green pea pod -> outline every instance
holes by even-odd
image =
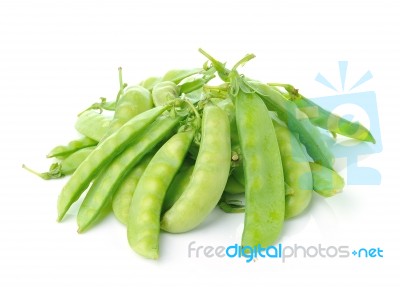
[[[154,156],[145,170],[139,181],[136,189],[133,195],[129,213],[127,229],[128,241],[132,249],[139,254],[147,258],[154,259],[158,259],[160,226],[160,216],[164,198],[167,190],[182,163],[190,145],[193,139],[195,129],[180,132],[171,137],[159,150]]]
[[[127,173],[151,150],[174,131],[174,129],[178,124],[181,118],[162,117],[158,119],[132,142],[121,154],[115,157],[115,153],[112,161],[109,166],[104,168],[101,173],[97,176],[85,197],[78,212],[77,220],[79,228],[77,232],[81,233],[88,229],[96,219],[98,215],[111,201],[116,190]]]
[[[296,105],[288,100],[284,99],[276,89],[262,83],[239,75],[235,68],[242,64],[255,57],[251,54],[247,55],[236,64],[232,71],[228,70],[224,64],[214,58],[203,50],[199,49],[200,52],[211,61],[218,74],[223,81],[230,83],[230,93],[235,96],[241,90],[247,93],[256,93],[260,96],[267,106],[269,110],[277,112],[280,117],[287,125],[291,131],[299,134],[300,140],[305,146],[308,153],[316,162],[321,164],[326,167],[332,168],[334,159],[333,155],[324,141],[320,132],[310,121],[306,115],[297,109]]]
[[[299,142],[296,137],[292,134],[288,128],[275,121],[273,121],[274,127],[279,146],[283,168],[285,181],[292,190],[290,195],[286,195],[285,204],[285,219],[294,217],[302,213],[308,206],[311,200],[313,187],[313,181],[308,159]]]
[[[200,147],[190,182],[185,190],[174,205],[163,215],[161,222],[161,228],[166,231],[173,233],[179,233],[191,230],[201,224],[216,206],[223,192],[229,175],[231,154],[230,149],[229,119],[223,110],[211,103],[208,103],[203,110]]]
[[[155,85],[152,91],[152,92],[151,96],[155,106],[161,106],[178,97],[179,95],[179,89],[177,85],[173,82],[169,81],[164,81]]]
[[[120,185],[117,189],[112,199],[112,207],[114,214],[119,221],[127,226],[128,219],[129,209],[132,197],[135,190],[139,181],[139,180],[151,159],[154,154],[150,153],[147,155],[125,176]]]
[[[190,182],[190,179],[194,169],[194,165],[191,165],[187,167],[181,167],[180,171],[177,174],[174,178],[166,193],[163,204],[162,209],[163,213],[172,207],[182,194],[185,190]]]
[[[23,165],[23,168],[45,180],[57,179],[72,174],[77,168],[95,148],[94,146],[90,147],[86,147],[76,151],[67,156],[67,157],[59,162],[52,163],[50,167],[48,172],[42,172],[44,173],[37,172],[33,170],[25,165]]]
[[[245,191],[245,187],[239,181],[235,179],[233,175],[230,175],[226,184],[224,191],[229,193],[232,194],[237,194],[244,193]]]
[[[330,197],[335,195],[343,189],[345,184],[344,180],[337,172],[332,169],[329,169],[318,164],[310,161],[310,167],[312,172],[313,180],[313,185],[314,191],[322,196],[326,197]]]
[[[104,135],[103,140],[112,134],[117,130],[124,124],[129,120],[141,113],[146,111],[152,108],[153,104],[150,93],[148,90],[140,86],[132,86],[128,87],[120,97],[117,103],[115,111],[114,116],[109,126],[108,132]]]
[[[270,110],[277,112],[279,117],[285,122],[291,131],[298,134],[301,142],[304,144],[308,153],[314,160],[316,162],[326,167],[332,169],[334,158],[332,153],[329,149],[320,132],[310,121],[306,115],[297,109],[295,104],[283,98],[276,90],[265,84],[255,81],[246,81],[245,83],[259,95],[260,95],[262,99]]]
[[[113,158],[120,153],[130,144],[135,141],[137,137],[169,107],[156,107],[140,114],[130,120],[114,133],[107,138],[96,147],[71,176],[68,182],[66,183],[61,192],[58,199],[58,220],[60,222],[72,204],[76,201],[89,185],[93,179],[104,166],[108,165]]]
[[[308,116],[310,120],[314,125],[331,132],[362,141],[377,143],[370,131],[359,122],[352,122],[326,110],[311,100],[300,94],[292,85],[284,84],[272,83],[272,85],[282,87],[289,93],[287,97],[290,100],[304,113]]]
[[[285,195],[284,176],[278,143],[276,137],[274,128],[267,107],[258,95],[254,93],[250,94],[244,93],[239,89],[236,99],[236,117],[241,149],[243,157],[243,161],[245,181],[245,198],[246,204],[245,213],[244,228],[242,238],[242,245],[253,247],[259,245],[266,247],[273,244],[277,240],[281,233],[283,227],[285,212]]]
[[[61,173],[64,175],[70,175],[74,173],[75,171],[79,166],[90,154],[95,148],[95,146],[91,146],[93,147],[86,147],[74,152],[74,153],[70,154],[68,157],[61,161],[60,165],[61,167]]]
[[[176,83],[174,84],[179,84],[182,80],[193,75],[198,74],[204,70],[201,68],[195,68],[193,69],[176,69],[168,71],[162,78],[162,81],[170,81]]]
[[[199,78],[192,81],[183,83],[182,85],[179,85],[179,91],[182,93],[189,93],[196,90],[200,89],[206,84],[206,80],[202,78]]]
[[[49,158],[56,157],[60,159],[60,157],[64,158],[81,149],[87,147],[96,146],[98,142],[88,137],[84,136],[82,138],[70,141],[67,145],[60,145],[55,147],[48,153],[47,158]]]
[[[89,110],[84,112],[79,115],[75,124],[75,129],[81,134],[98,142],[101,141],[106,134],[108,130],[110,125],[111,119],[103,114],[101,114],[94,110]]]
[[[162,78],[160,77],[150,77],[146,79],[139,83],[139,85],[150,91],[152,90],[154,86],[162,81]]]

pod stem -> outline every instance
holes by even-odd
[[[304,96],[303,97],[300,93],[299,95],[299,90],[294,87],[294,86],[290,84],[276,83],[267,83],[267,85],[274,87],[280,87],[285,89],[289,94],[290,101],[298,98],[303,98]]]
[[[208,59],[212,64],[218,73],[220,77],[223,81],[228,81],[229,77],[229,70],[226,69],[225,64],[217,60],[205,51],[202,49],[200,47],[198,51]]]
[[[120,67],[118,68],[119,80],[119,84],[120,88],[117,95],[116,99],[116,103],[118,103],[119,99],[123,93],[124,90],[127,86],[127,84],[123,82],[122,71],[122,67]]]
[[[61,168],[61,164],[57,163],[53,163],[50,167],[49,171],[41,173],[34,170],[30,168],[24,164],[23,163],[22,168],[35,175],[45,180],[56,179],[61,178],[65,175],[62,174]]]
[[[198,111],[194,105],[191,101],[185,98],[181,99],[188,105],[193,112],[195,116],[194,125],[196,130],[200,128],[201,122],[201,117]]]

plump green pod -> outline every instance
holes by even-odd
[[[139,83],[139,85],[150,91],[151,91],[156,84],[161,82],[162,80],[162,78],[160,77],[154,77],[154,76],[146,79]]]
[[[169,71],[162,77],[162,81],[170,81],[176,83],[174,84],[179,84],[182,80],[186,78],[199,73],[203,71],[203,69],[201,68],[195,68],[193,69],[174,69]]]
[[[159,106],[163,105],[176,98],[179,96],[179,89],[177,85],[173,82],[169,81],[164,81],[155,85],[152,91],[151,95],[155,106]]]
[[[174,128],[179,124],[180,118],[161,117],[143,132],[134,142],[112,161],[110,165],[101,172],[94,181],[83,201],[78,212],[77,221],[79,228],[78,232],[82,232],[88,229],[96,219],[98,215],[107,204],[111,202],[113,196],[116,190],[125,176],[141,159],[164,139],[169,135],[174,132]]]
[[[92,147],[86,147],[74,152],[59,162],[52,163],[48,171],[43,173],[37,172],[23,164],[23,168],[45,180],[58,179],[68,175],[72,174],[77,168],[95,148],[94,146]]]
[[[259,245],[266,247],[273,244],[278,238],[283,227],[285,211],[285,193],[283,169],[280,154],[279,148],[271,118],[268,109],[258,95],[254,94],[247,94],[240,91],[236,97],[236,117],[243,160],[245,183],[245,198],[246,202],[245,213],[244,228],[242,238],[242,245],[253,247]]]
[[[190,179],[194,169],[194,165],[191,165],[187,167],[181,167],[180,171],[175,176],[168,189],[164,198],[164,200],[162,208],[162,212],[164,212],[171,208],[179,198],[186,189],[190,181]]]
[[[62,160],[60,164],[62,173],[64,175],[70,175],[74,173],[75,171],[79,166],[91,153],[95,148],[95,146],[90,146],[92,147],[86,147],[74,152],[67,157],[63,160]]]
[[[286,98],[295,103],[298,108],[309,117],[310,121],[315,125],[321,128],[329,131],[333,133],[342,135],[351,138],[363,141],[375,143],[376,142],[370,131],[359,122],[352,122],[326,110],[311,100],[302,95],[290,84],[286,84],[272,83],[272,85],[285,88],[288,94],[284,94],[278,90]]]
[[[79,115],[75,124],[75,129],[80,133],[85,136],[95,140],[99,142],[104,136],[108,131],[111,120],[110,118],[93,110],[89,110],[84,112]]]
[[[160,219],[161,211],[165,194],[171,182],[178,171],[182,163],[194,136],[194,130],[192,130],[178,133],[171,137],[159,150],[154,156],[145,170],[139,181],[131,202],[129,213],[127,234],[129,243],[132,249],[139,254],[147,258],[154,259],[158,259],[160,224]]]
[[[129,209],[132,197],[140,178],[145,170],[153,155],[151,153],[147,155],[125,176],[120,185],[117,189],[112,199],[112,207],[114,214],[119,221],[127,226],[128,220]]]
[[[174,205],[163,215],[161,223],[161,228],[166,231],[174,233],[179,233],[191,230],[199,225],[209,214],[216,206],[224,190],[229,175],[231,151],[230,150],[230,141],[229,120],[225,112],[218,107],[210,103],[206,105],[203,111],[201,140],[199,152],[196,160],[194,170],[191,177],[190,182],[185,190]]]
[[[140,86],[131,86],[126,89],[119,99],[116,105],[114,116],[111,122],[108,130],[106,134],[103,139],[107,138],[109,136],[117,130],[124,124],[129,120],[141,113],[146,111],[152,108],[153,104],[150,93],[148,90]]]
[[[306,114],[305,114],[298,109],[295,104],[290,101],[283,98],[281,94],[274,89],[267,85],[257,81],[247,81],[248,86],[257,93],[266,104],[269,109],[277,112],[279,117],[285,122],[291,131],[298,134],[301,142],[305,147],[309,155],[318,163],[328,168],[332,168],[333,166],[334,158],[332,153],[323,139],[321,132],[311,123]]]
[[[55,147],[48,153],[47,157],[50,158],[54,157],[61,158],[59,157],[64,158],[81,149],[87,147],[96,146],[98,142],[88,137],[84,136],[82,138],[70,141],[67,145],[60,145]]]
[[[297,216],[307,208],[312,198],[313,182],[310,166],[306,154],[304,153],[300,144],[296,137],[292,134],[288,128],[276,122],[273,122],[279,146],[283,168],[285,181],[292,190],[290,195],[286,195],[285,204],[285,218],[288,219]]]
[[[102,168],[108,164],[113,158],[120,153],[131,143],[136,140],[136,137],[152,123],[159,116],[169,107],[157,107],[142,113],[130,120],[117,131],[111,135],[98,145],[80,165],[63,188],[58,199],[58,221],[61,221],[65,214],[73,203],[78,200],[80,196],[86,189],[92,180]]]
[[[335,195],[343,189],[345,184],[344,180],[337,172],[332,169],[329,169],[314,162],[310,162],[311,169],[313,178],[313,185],[314,191],[321,195],[325,197],[330,197]]]
[[[227,181],[224,191],[227,192],[231,194],[238,194],[243,193],[245,192],[245,188],[238,180],[237,181],[233,175],[230,175]]]

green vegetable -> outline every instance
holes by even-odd
[[[321,195],[325,197],[330,197],[335,195],[343,189],[345,184],[343,179],[337,172],[332,169],[329,169],[320,165],[316,163],[310,162],[310,167],[312,172],[313,180],[313,185],[314,191]]]
[[[136,189],[133,195],[128,218],[128,241],[133,250],[139,254],[147,258],[154,259],[158,258],[159,243],[160,221],[161,210],[166,191],[182,163],[194,136],[195,129],[178,133],[172,137],[159,149],[150,162],[139,181]]]
[[[243,193],[245,192],[245,188],[238,180],[237,181],[233,175],[230,175],[227,181],[224,191],[227,192],[231,194],[238,194]]]
[[[309,162],[297,138],[292,134],[288,128],[274,121],[273,122],[279,146],[285,181],[292,190],[290,195],[286,195],[285,206],[285,218],[287,219],[297,216],[307,208],[311,200],[313,187],[313,181],[309,164]]]
[[[168,81],[164,81],[155,85],[152,91],[152,98],[155,106],[159,106],[167,104],[170,101],[177,98],[179,95],[179,91],[178,87],[174,82]]]
[[[129,144],[133,142],[138,135],[142,131],[169,107],[157,107],[140,114],[126,123],[115,133],[111,135],[102,142],[96,148],[81,164],[68,181],[61,192],[58,199],[58,221],[61,221],[71,205],[76,201],[89,185],[91,181],[101,169],[111,161],[114,157],[125,149]]]
[[[150,77],[146,79],[139,83],[139,85],[150,91],[151,91],[156,84],[162,81],[162,78],[160,77]]]
[[[48,154],[47,157],[50,158],[55,157],[61,159],[59,158],[64,158],[79,150],[83,148],[96,146],[98,142],[92,139],[85,136],[82,138],[70,141],[67,145],[62,145],[54,147]]]
[[[71,175],[77,168],[86,158],[94,149],[96,147],[86,147],[72,153],[65,158],[58,162],[52,163],[50,167],[48,172],[39,173],[33,170],[25,165],[23,165],[23,168],[45,180],[56,179],[61,178],[68,175]]]
[[[189,183],[194,169],[194,165],[185,165],[185,163],[184,163],[181,168],[179,172],[176,174],[169,187],[167,191],[164,199],[162,208],[162,212],[164,212],[171,208],[183,193],[186,189]]]
[[[375,143],[376,142],[371,132],[360,123],[358,122],[352,122],[326,110],[311,100],[302,95],[290,84],[286,84],[272,83],[272,85],[285,88],[288,93],[286,97],[300,108],[302,112],[307,115],[312,123],[317,126],[333,133],[334,134],[339,134],[351,138],[363,141]]]
[[[153,103],[150,94],[148,90],[140,86],[131,86],[133,87],[128,87],[120,97],[116,105],[114,116],[109,126],[108,132],[104,135],[103,140],[109,136],[117,130],[124,124],[129,120],[143,112],[148,110],[153,107]]]
[[[219,201],[224,189],[229,175],[230,163],[230,145],[229,120],[225,112],[218,107],[210,103],[205,106],[203,112],[201,142],[199,152],[195,164],[194,170],[191,177],[190,182],[185,190],[174,205],[163,215],[161,223],[161,228],[166,231],[174,233],[180,233],[193,229],[203,222]]]
[[[140,178],[154,154],[149,153],[134,167],[129,171],[127,175],[123,178],[121,183],[117,189],[113,197],[112,202],[112,207],[114,214],[119,221],[127,226],[128,219],[129,209],[132,197]]]
[[[109,128],[111,120],[110,118],[93,110],[89,110],[84,112],[79,115],[75,124],[75,129],[81,134],[98,142],[101,141],[106,134]]]
[[[268,109],[258,95],[245,93],[239,89],[236,99],[236,117],[240,143],[243,159],[245,182],[245,197],[246,203],[244,228],[242,238],[242,245],[253,247],[259,245],[266,247],[273,244],[279,237],[283,227],[285,211],[285,192],[283,171],[279,148],[271,118],[270,118]]]
[[[181,119],[177,118],[164,117],[157,120],[141,134],[137,140],[132,142],[129,147],[114,159],[108,167],[104,168],[100,175],[96,178],[83,201],[78,212],[77,220],[79,228],[77,232],[84,232],[96,219],[101,210],[110,203],[115,192],[122,180],[126,175],[142,158],[159,143],[174,131],[174,129]]]
[[[195,68],[193,69],[176,69],[168,71],[162,78],[162,81],[170,81],[176,83],[174,84],[179,84],[182,80],[193,75],[198,74],[204,70],[201,68]]]

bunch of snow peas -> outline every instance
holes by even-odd
[[[55,159],[48,172],[38,173],[25,166],[30,171],[47,180],[70,176],[58,198],[58,221],[62,221],[72,204],[82,196],[83,200],[77,213],[78,232],[82,233],[99,223],[111,210],[119,221],[126,225],[128,242],[134,251],[147,258],[155,259],[159,257],[160,232],[181,233],[196,229],[217,206],[227,213],[244,213],[243,246],[268,246],[274,244],[281,235],[285,220],[300,215],[310,205],[313,191],[325,197],[333,196],[344,188],[344,180],[334,169],[334,158],[325,141],[324,130],[330,132],[335,139],[337,134],[362,141],[375,142],[371,133],[359,123],[354,123],[329,112],[301,94],[291,84],[267,83],[249,78],[238,72],[238,68],[255,56],[249,53],[230,69],[200,48],[199,50],[208,60],[201,68],[168,71],[161,77],[150,77],[136,85],[129,86],[122,80],[122,69],[119,68],[119,89],[116,99],[108,102],[105,98],[79,113],[75,126],[80,136],[66,144],[55,147],[46,156]],[[209,81],[219,79],[219,84],[210,85]]]

